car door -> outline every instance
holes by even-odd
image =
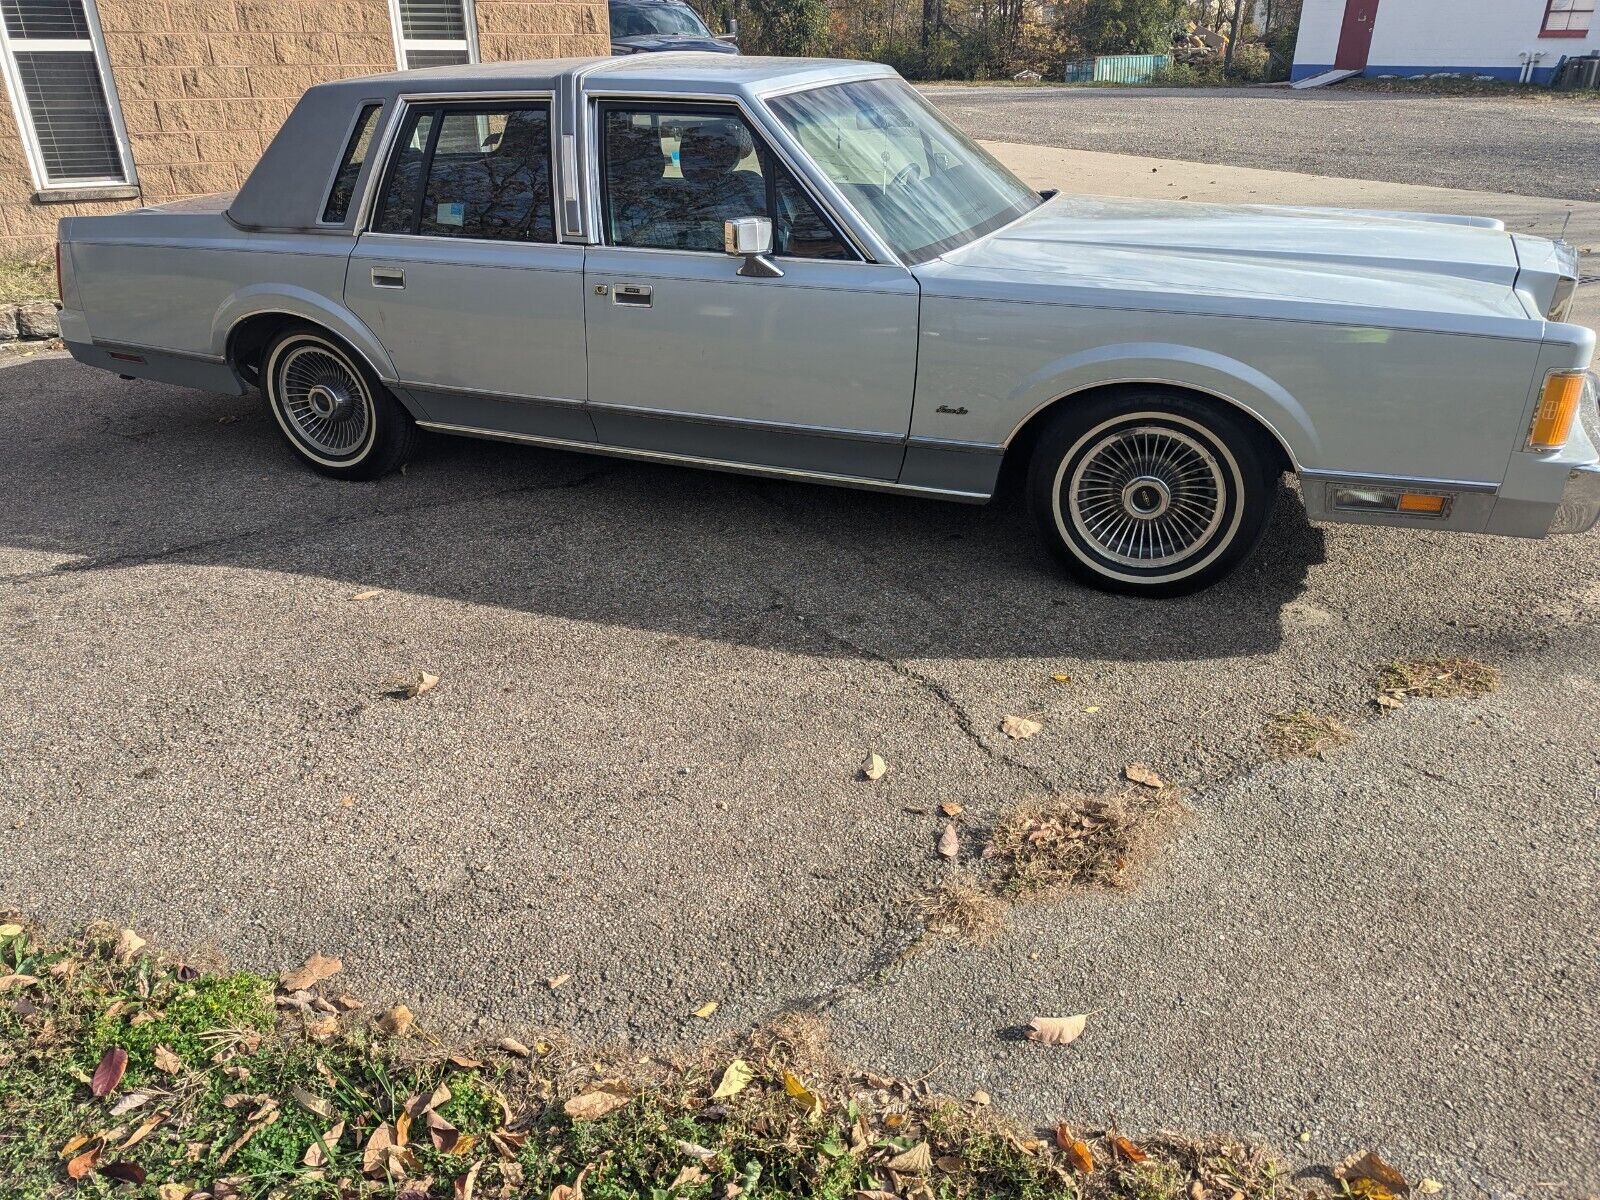
[[[596,109],[602,245],[589,247],[585,268],[590,410],[599,441],[622,447],[814,473],[893,481],[900,472],[911,415],[917,349],[918,285],[899,264],[870,263],[817,206],[734,104],[601,101]],[[722,252],[724,220],[766,215],[774,217],[776,278],[740,274],[743,260]]]
[[[481,431],[593,442],[594,429],[585,410],[587,373],[583,342],[583,247],[556,243],[551,178],[550,102],[542,98],[475,104],[422,104],[406,111],[371,218],[348,263],[345,302],[377,335],[397,369],[401,388],[422,412],[425,423],[464,432]]]

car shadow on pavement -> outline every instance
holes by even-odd
[[[166,562],[278,571],[588,621],[800,652],[953,658],[1067,654],[1111,660],[1209,659],[1273,651],[1282,641],[1281,607],[1301,593],[1309,567],[1323,560],[1323,534],[1309,524],[1297,494],[1286,486],[1261,549],[1232,579],[1196,597],[1158,602],[1105,595],[1071,584],[1037,543],[1017,500],[967,506],[448,437],[430,437],[406,473],[365,485],[317,477],[294,460],[256,395],[235,398],[125,381],[52,357],[0,370],[0,439],[14,448],[8,500],[0,514],[0,578]]]

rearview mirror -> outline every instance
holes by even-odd
[[[727,254],[745,258],[737,273],[748,277],[771,278],[781,277],[783,273],[768,257],[773,251],[773,224],[769,218],[752,216],[726,220],[724,224],[724,249]]]

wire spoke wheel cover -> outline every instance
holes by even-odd
[[[1077,556],[1096,561],[1096,569],[1130,580],[1175,579],[1202,569],[1227,548],[1239,524],[1243,483],[1238,464],[1223,442],[1203,426],[1177,414],[1136,411],[1103,422],[1081,435],[1062,459],[1055,478],[1054,513],[1062,536]]]
[[[341,350],[322,340],[308,335],[288,341],[278,347],[268,368],[274,409],[283,428],[306,455],[331,466],[358,460],[372,444],[376,421],[372,399],[365,381]]]

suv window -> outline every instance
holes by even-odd
[[[421,110],[412,113],[398,146],[374,228],[380,232],[546,243],[555,241],[550,165],[550,128],[547,104]]]
[[[362,108],[344,153],[321,219],[327,223],[344,223],[356,184],[368,153],[381,105],[369,104]]]
[[[603,199],[608,243],[617,246],[723,252],[723,222],[739,217],[768,216],[774,221],[774,254],[792,258],[848,259],[856,257],[793,177],[771,156],[741,116],[732,110],[605,106],[603,110]]]

